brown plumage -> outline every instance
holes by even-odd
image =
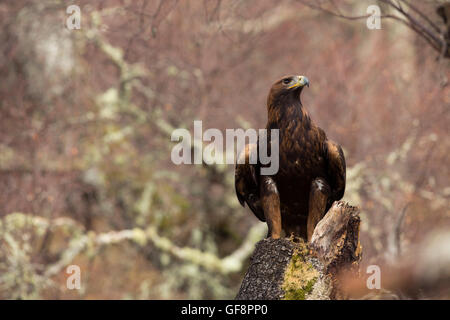
[[[266,129],[279,129],[279,171],[272,176],[259,174],[262,164],[249,164],[249,155],[252,149],[257,151],[258,146],[248,144],[239,156],[240,160],[245,159],[245,163],[236,165],[235,178],[235,184],[237,196],[242,206],[246,203],[252,211],[260,220],[268,223],[269,232],[268,236],[275,238],[280,238],[282,228],[288,235],[293,234],[309,241],[316,225],[325,214],[333,202],[342,198],[345,190],[346,168],[344,155],[340,146],[327,138],[325,132],[314,124],[300,100],[300,95],[304,87],[309,85],[308,79],[303,76],[289,76],[281,79],[273,84],[267,99],[268,119]]]

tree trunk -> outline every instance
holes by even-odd
[[[317,224],[310,243],[306,245],[302,240],[289,238],[279,239],[267,239],[259,241],[250,260],[250,265],[235,299],[317,299],[321,300],[328,299],[346,299],[346,295],[339,280],[339,274],[344,273],[358,276],[359,264],[361,257],[361,248],[359,242],[359,228],[360,222],[359,209],[341,201],[335,202],[323,219]]]

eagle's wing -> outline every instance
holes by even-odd
[[[327,172],[330,186],[332,190],[331,199],[333,201],[340,200],[343,196],[345,191],[346,177],[346,166],[344,154],[341,147],[335,142],[330,140],[326,140],[324,147],[325,158],[327,162]]]
[[[244,208],[246,203],[258,219],[264,222],[265,220],[264,213],[260,202],[259,181],[258,177],[259,175],[259,168],[258,164],[250,164],[249,160],[251,152],[257,152],[257,144],[247,144],[237,158],[235,170],[235,187],[237,196],[240,203]]]

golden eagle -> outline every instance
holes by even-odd
[[[243,207],[246,203],[255,215],[262,221],[266,221],[268,225],[268,237],[280,238],[282,228],[287,235],[294,235],[310,241],[315,227],[331,206],[333,202],[342,198],[345,190],[346,172],[346,166],[343,151],[339,145],[328,139],[324,131],[314,124],[300,100],[300,96],[304,87],[309,85],[309,80],[304,76],[287,76],[274,83],[271,88],[267,99],[268,119],[266,130],[279,129],[279,171],[273,175],[262,175],[260,170],[263,165],[259,161],[255,164],[250,164],[249,159],[251,151],[258,152],[258,145],[248,143],[238,157],[235,173],[235,185],[237,197]]]

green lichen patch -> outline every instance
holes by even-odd
[[[304,241],[297,244],[290,262],[285,272],[284,279],[282,287],[285,293],[284,300],[305,300],[312,291],[315,284],[319,276],[319,272],[314,267],[306,257],[308,253],[308,249]]]

